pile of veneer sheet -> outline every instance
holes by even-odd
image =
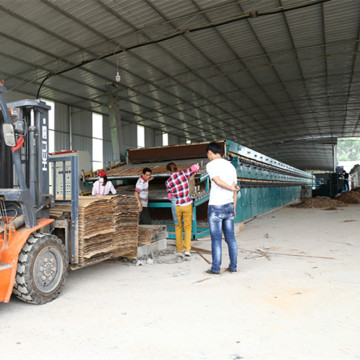
[[[117,249],[115,252],[114,257],[127,257],[136,259],[139,233],[138,231],[139,221],[139,212],[138,203],[134,195],[116,195],[113,199],[114,212],[113,221],[113,226],[115,234],[114,241],[114,245]]]
[[[79,221],[78,242],[77,246],[79,263],[78,261],[77,267],[82,267],[118,257],[124,257],[136,259],[137,255],[138,239],[139,234],[138,231],[139,215],[137,201],[134,196],[124,195],[113,195],[109,196],[97,197],[79,196]],[[57,205],[50,211],[50,215],[56,219],[66,218],[65,214],[69,214],[70,210],[70,204],[66,205]]]

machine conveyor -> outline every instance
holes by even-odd
[[[134,192],[136,180],[141,174],[143,167],[151,168],[155,179],[150,183],[149,192],[149,206],[154,222],[159,222],[167,225],[170,237],[174,237],[170,208],[171,204],[167,199],[167,193],[164,184],[169,175],[166,170],[166,164],[173,160],[180,170],[190,167],[194,163],[199,163],[201,168],[190,185],[191,195],[194,201],[193,222],[193,238],[198,238],[209,233],[207,221],[207,211],[210,189],[210,181],[205,169],[208,161],[206,154],[206,143],[185,144],[127,150],[127,165],[108,171],[108,178],[112,180],[122,180],[123,186],[116,187],[119,192],[126,191]],[[300,199],[303,187],[310,188],[314,185],[315,180],[313,175],[280,162],[246,147],[229,140],[220,140],[223,146],[224,158],[232,162],[237,172],[239,188],[235,222],[242,222],[269,211]]]
[[[116,186],[118,193],[125,193],[129,194],[134,193],[136,181],[141,175],[143,168],[147,167],[151,169],[154,177],[149,186],[149,202],[148,206],[154,223],[166,224],[169,238],[175,238],[173,222],[171,214],[171,203],[168,199],[165,183],[170,174],[166,171],[166,166],[171,160],[176,163],[179,170],[183,170],[189,168],[192,164],[197,163],[200,165],[200,170],[190,181],[190,193],[193,200],[193,237],[196,238],[203,236],[208,233],[205,208],[209,197],[209,179],[205,169],[205,164],[209,161],[205,158],[195,158],[191,159],[170,159],[166,161],[138,163],[129,163],[121,167],[108,171],[107,174],[109,180],[122,182]],[[200,212],[201,219],[197,218]],[[96,177],[91,180],[96,180]]]

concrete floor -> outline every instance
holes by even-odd
[[[62,294],[54,302],[41,306],[28,305],[13,298],[8,304],[0,303],[1,334],[1,359],[355,359],[360,358],[360,265],[360,239],[359,235],[360,205],[354,205],[336,210],[284,208],[253,220],[245,225],[245,230],[237,236],[239,248],[239,272],[235,274],[225,273],[219,277],[211,277],[203,272],[209,265],[195,252],[188,262],[137,266],[131,263],[117,262],[101,264],[70,273]],[[210,250],[210,239],[204,238],[192,244]],[[268,252],[266,257],[254,252],[258,248]],[[228,264],[227,252],[224,247],[224,267]]]

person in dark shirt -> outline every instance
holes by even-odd
[[[343,172],[343,176],[344,180],[343,187],[343,191],[348,191],[349,189],[349,175],[344,169]]]

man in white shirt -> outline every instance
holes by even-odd
[[[236,210],[237,192],[240,188],[237,184],[237,175],[235,167],[228,161],[222,158],[223,148],[221,143],[212,142],[206,146],[207,157],[211,161],[205,166],[211,180],[210,196],[208,210],[208,219],[211,237],[212,253],[212,267],[205,273],[216,275],[220,273],[222,257],[222,234],[224,231],[225,240],[228,246],[230,261],[229,266],[227,270],[232,273],[237,271],[237,245],[234,233],[234,219],[236,216]]]
[[[153,178],[151,176],[152,172],[150,168],[144,168],[140,177],[137,181],[135,189],[135,196],[138,202],[139,209],[140,215],[140,219],[139,224],[151,224],[151,219],[150,214],[148,208],[148,191],[149,183]]]

